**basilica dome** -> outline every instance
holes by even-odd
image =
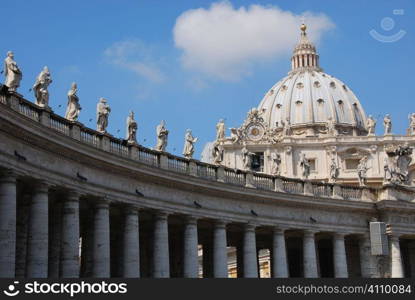
[[[284,124],[289,124],[295,134],[303,134],[312,135],[324,131],[330,122],[335,126],[339,134],[352,134],[357,135],[366,134],[365,126],[366,118],[365,112],[358,99],[349,87],[340,80],[323,72],[319,65],[319,57],[313,44],[307,39],[306,26],[302,24],[300,42],[295,48],[291,59],[292,69],[287,76],[275,84],[266,94],[258,107],[258,111],[262,113],[262,117],[269,128],[277,128],[284,127]]]

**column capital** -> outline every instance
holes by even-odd
[[[393,233],[390,235],[389,236],[390,241],[397,242],[399,242],[400,238],[400,237],[402,234],[397,233]]]
[[[184,217],[186,224],[197,224],[198,219],[199,218],[192,215],[185,215]]]
[[[226,228],[226,226],[228,222],[224,220],[220,219],[218,219],[214,221],[214,227],[217,228]]]
[[[165,211],[160,210],[156,210],[154,213],[155,218],[159,220],[167,220],[167,219],[169,215],[169,213]]]
[[[34,187],[35,192],[40,193],[48,193],[50,185],[49,183],[44,180],[40,180],[35,183],[35,189]]]
[[[250,223],[245,223],[244,226],[245,231],[255,231],[255,229],[257,226],[256,224]]]
[[[0,182],[3,183],[15,183],[17,179],[18,175],[14,170],[10,169],[8,169],[0,171]]]
[[[82,195],[79,191],[73,190],[69,190],[67,193],[65,200],[68,201],[79,201],[80,196]]]
[[[303,231],[305,238],[306,236],[309,237],[314,237],[316,233],[320,232],[319,231],[312,229],[304,229]]]
[[[332,235],[334,239],[339,240],[343,240],[347,234],[348,233],[338,232],[334,232],[336,233],[332,233],[334,234]]]
[[[134,214],[132,215],[138,214],[141,209],[142,208],[131,204],[129,204],[123,207],[124,213],[128,215],[129,214]]]
[[[272,229],[273,233],[276,234],[284,234],[287,229],[288,231],[288,228],[284,227],[283,227],[276,225],[277,226],[273,226]]]
[[[93,204],[95,208],[109,208],[110,202],[108,199],[104,198],[99,198],[94,200]]]

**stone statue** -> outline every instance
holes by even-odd
[[[155,150],[160,151],[166,151],[167,144],[169,131],[165,128],[165,124],[166,125],[164,120],[163,119],[157,127],[156,126],[157,141],[156,145]]]
[[[190,129],[187,129],[186,132],[185,136],[185,140],[183,152],[184,157],[190,159],[193,157],[194,151],[194,144],[197,142],[198,138],[193,137]]]
[[[223,119],[220,119],[216,126],[216,141],[221,141],[225,139],[225,124]]]
[[[407,184],[409,179],[409,166],[412,160],[412,155],[413,149],[407,144],[403,145],[398,145],[400,146],[390,145],[384,148],[387,156],[385,159],[384,170],[384,183],[401,184]]]
[[[331,117],[329,117],[327,123],[327,134],[330,136],[337,136],[337,132],[334,119]]]
[[[252,164],[252,159],[253,153],[249,151],[246,147],[246,145],[245,144],[243,148],[241,151],[243,164],[244,170],[251,170]]]
[[[213,162],[218,165],[223,161],[224,148],[223,147],[218,141],[215,141],[213,145],[212,150]]]
[[[291,127],[289,118],[286,118],[286,121],[281,120],[281,122],[283,129],[283,135],[286,136],[292,135],[291,134]]]
[[[39,74],[36,79],[36,81],[32,88],[33,89],[36,100],[36,104],[41,107],[48,108],[49,106],[49,96],[48,87],[52,82],[51,76],[49,70],[47,66],[45,66],[41,72]]]
[[[8,51],[7,56],[4,61],[4,70],[5,80],[4,85],[7,86],[9,91],[11,92],[15,92],[18,87],[20,86],[20,82],[22,78],[22,73],[17,64],[14,60],[14,55],[12,51]]]
[[[102,133],[106,133],[106,129],[108,125],[108,118],[111,110],[109,106],[108,104],[107,106],[107,100],[103,98],[100,98],[99,102],[97,105],[97,131]]]
[[[375,135],[376,121],[372,116],[373,115],[369,115],[366,121],[366,126],[368,134],[368,136],[372,136]]]
[[[242,138],[242,130],[239,128],[230,128],[231,134],[231,139],[233,144],[237,144],[237,143],[241,142]]]
[[[128,118],[127,116],[126,125],[126,137],[128,144],[136,144],[137,142],[136,136],[138,127],[137,124],[137,123],[134,118],[134,112],[132,111],[130,111]]]
[[[281,163],[282,162],[281,155],[278,153],[273,152],[272,154],[271,152],[271,175],[280,175],[281,171],[280,169]]]
[[[384,118],[384,126],[385,130],[384,135],[390,135],[392,132],[392,123],[391,118],[389,114],[386,114]]]
[[[333,183],[336,182],[337,179],[339,175],[339,169],[340,169],[337,164],[335,157],[332,157],[331,160],[329,174],[330,172],[330,176],[329,181]]]
[[[413,114],[410,114],[409,119],[410,122],[409,127],[409,135],[415,135],[415,113],[411,113]]]
[[[73,82],[70,89],[67,94],[68,98],[67,109],[65,114],[65,118],[71,121],[77,121],[81,108],[80,104],[79,103],[79,99],[77,95],[77,83]]]
[[[361,158],[357,167],[357,171],[358,175],[359,183],[360,186],[366,186],[367,172],[370,168],[367,165],[368,158],[369,157],[365,156]]]
[[[310,174],[311,168],[309,160],[306,158],[305,154],[302,154],[301,157],[299,164],[302,171],[302,178],[307,180]]]

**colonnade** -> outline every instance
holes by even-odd
[[[111,267],[111,218],[110,213],[112,200],[98,198],[88,199],[91,208],[84,217],[88,225],[81,231],[81,204],[85,197],[79,191],[65,190],[56,205],[51,206],[49,197],[51,187],[45,182],[36,182],[26,198],[27,206],[20,207],[19,212],[26,208],[27,216],[18,213],[17,175],[12,172],[3,172],[0,178],[0,277],[33,277],[42,278],[51,277],[74,278],[85,276],[106,278],[112,276]],[[142,248],[140,236],[140,211],[145,210],[153,216],[151,223],[152,235],[150,251],[151,277],[158,278],[166,278],[171,276],[171,256],[169,242],[169,211],[144,209],[130,204],[121,205],[121,229],[117,234],[121,236],[118,252],[119,276],[126,277],[140,277],[141,271],[140,252]],[[203,277],[224,278],[228,276],[228,248],[229,244],[228,227],[233,222],[220,219],[215,220],[209,219],[211,234],[199,241],[201,217],[179,214],[183,222],[182,231],[182,277],[191,278],[199,277],[199,261],[200,249],[203,248]],[[241,249],[238,264],[242,264],[240,277],[258,278],[258,240],[257,229],[262,225],[248,222],[240,225]],[[285,228],[277,224],[269,229],[272,276],[278,278],[289,277],[289,264],[285,232],[294,228]],[[302,243],[303,277],[312,278],[319,277],[318,254],[316,250],[316,234],[320,231],[300,228],[296,231],[302,232]],[[346,232],[335,232],[331,234],[335,277],[349,277],[347,253],[345,243]],[[362,277],[372,277],[376,270],[376,262],[370,251],[369,235],[360,235],[359,250],[361,273]],[[391,251],[390,260],[392,277],[404,277],[404,270],[398,236],[391,236]],[[56,211],[51,219],[51,207]]]

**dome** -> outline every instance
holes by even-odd
[[[323,72],[319,65],[319,57],[314,46],[308,39],[305,31],[306,27],[302,26],[301,38],[299,44],[295,47],[292,59],[292,69],[288,76],[279,81],[268,91],[259,105],[258,109],[269,128],[279,128],[288,123],[296,135],[296,127],[298,133],[314,134],[322,127],[326,127],[331,122],[337,129],[340,134],[365,134],[366,115],[359,101],[351,89],[338,79]]]

